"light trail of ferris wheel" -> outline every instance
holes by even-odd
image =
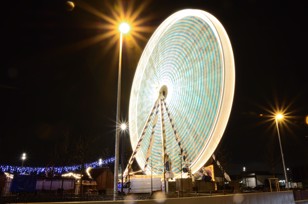
[[[172,162],[172,172],[179,173],[183,157],[178,155],[186,154],[186,159],[189,163],[189,169],[194,173],[200,169],[210,159],[219,143],[225,129],[231,110],[233,99],[235,83],[235,72],[232,48],[227,33],[219,21],[213,16],[205,11],[190,9],[186,9],[175,13],[165,20],[157,29],[152,36],[143,52],[136,71],[131,92],[129,111],[129,121],[130,137],[133,150],[132,161],[135,157],[140,167],[146,167],[145,172],[149,175],[152,163],[163,168],[153,169],[154,174],[163,174],[164,158],[166,153]],[[147,152],[151,147],[151,153]],[[164,92],[163,98],[160,96]]]

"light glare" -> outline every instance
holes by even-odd
[[[68,11],[72,11],[75,7],[75,6],[74,2],[70,1],[68,1],[67,0],[66,5]]]
[[[122,22],[119,26],[119,31],[123,34],[127,34],[130,30],[130,25],[128,23],[124,22]]]
[[[277,121],[278,120],[282,120],[284,117],[285,116],[281,113],[277,113],[275,117]]]
[[[23,153],[21,158],[22,160],[26,160],[26,153]]]
[[[127,128],[127,124],[125,123],[121,123],[120,127],[122,131],[125,131]]]
[[[60,176],[65,177],[74,177],[76,179],[81,179],[82,175],[80,174],[75,173],[71,172],[67,173],[65,173]]]
[[[101,166],[103,164],[103,160],[100,158],[98,161],[99,166]]]
[[[86,172],[89,178],[92,179],[92,177],[90,173],[90,172],[92,168],[93,167],[88,167],[86,170]]]

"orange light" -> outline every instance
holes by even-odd
[[[285,116],[281,113],[277,113],[275,116],[275,119],[278,120],[282,120],[284,117]]]
[[[67,0],[66,5],[68,11],[72,11],[75,7],[75,6],[74,2],[70,1],[68,1]]]

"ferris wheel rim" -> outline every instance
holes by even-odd
[[[169,17],[157,28],[145,48],[137,67],[136,74],[144,73],[147,66],[146,65],[154,50],[154,45],[158,44],[159,40],[170,27],[179,20],[188,16],[194,16],[203,20],[208,24],[220,42],[219,46],[221,46],[224,76],[223,91],[222,97],[220,101],[221,102],[213,131],[217,136],[213,137],[213,134],[207,142],[207,144],[212,144],[213,147],[204,146],[198,157],[190,165],[192,172],[198,171],[204,164],[204,160],[208,160],[215,150],[219,143],[225,130],[231,111],[234,94],[235,84],[235,68],[232,47],[228,36],[222,24],[212,15],[208,12],[196,9],[184,9],[173,14]],[[131,106],[136,106],[134,110],[138,110],[138,104],[130,100],[129,126],[138,125],[132,119],[136,113],[131,113]],[[134,87],[140,87],[142,79],[134,79],[131,94],[131,99],[136,93]],[[131,132],[130,138],[131,140],[132,148],[135,149],[139,135]],[[140,165],[145,162],[145,158],[137,158],[137,160]],[[138,102],[139,96],[137,93],[136,99]],[[130,127],[129,130],[134,130],[134,127]],[[160,90],[165,85],[158,88]]]

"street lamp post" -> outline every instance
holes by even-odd
[[[26,153],[23,153],[21,157],[22,163],[22,168],[24,164],[24,162],[26,159]]]
[[[123,189],[124,177],[123,173],[124,175],[124,139],[125,139],[123,135],[121,138],[121,192],[123,195]],[[127,125],[124,121],[123,123],[121,123],[120,127],[122,132],[124,133],[127,129]]]
[[[103,162],[102,158],[99,158],[98,162],[98,166],[101,167],[102,167]]]
[[[116,123],[118,127],[120,115],[120,111],[121,91],[121,79],[122,59],[122,52],[123,34],[129,33],[130,27],[127,23],[124,22],[119,25],[120,36],[119,49],[119,57],[118,72],[118,76],[117,95],[117,100],[116,119]],[[120,140],[119,135],[119,129],[120,128],[116,127],[115,144],[115,153],[114,172],[114,191],[113,196],[115,201],[118,193],[118,178],[119,158],[119,144]]]
[[[283,167],[284,174],[285,180],[285,187],[288,188],[289,188],[288,177],[286,171],[284,156],[282,147],[280,134],[279,127],[279,121],[283,119],[284,117],[284,115],[280,113],[279,113],[275,115],[275,120],[277,131],[278,137],[280,148],[281,155]]]

